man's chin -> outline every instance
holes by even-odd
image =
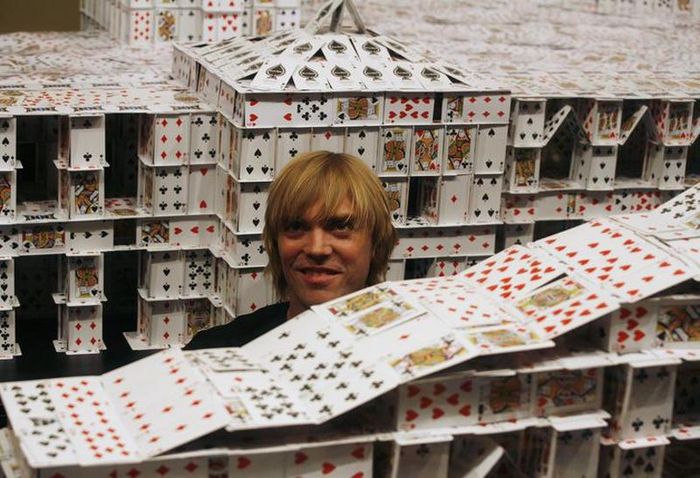
[[[321,304],[332,300],[346,294],[342,292],[326,290],[316,290],[304,295],[302,298],[302,302],[308,307]]]

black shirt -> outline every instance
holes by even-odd
[[[252,313],[237,317],[232,322],[199,332],[193,338],[183,349],[187,350],[223,347],[240,347],[286,322],[289,303],[284,302],[267,306]]]

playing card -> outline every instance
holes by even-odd
[[[600,407],[602,395],[602,369],[596,368],[585,368],[574,370],[560,370],[537,373],[534,378],[535,385],[532,403],[535,414],[539,416],[547,416],[584,410],[595,410]]]
[[[417,127],[414,129],[413,142],[413,158],[410,169],[412,176],[425,175],[436,175],[440,173],[443,160],[443,134],[444,130],[440,128],[429,128]]]
[[[471,425],[478,423],[478,388],[473,377],[465,376],[439,378],[416,381],[400,387],[398,393],[399,399],[397,416],[398,420],[397,429],[402,430],[412,430]]]
[[[16,119],[12,117],[0,117],[0,170],[14,170],[16,159]]]
[[[474,172],[477,174],[485,174],[502,172],[504,168],[507,138],[507,125],[494,125],[484,126],[480,126],[475,140],[476,144],[476,153],[474,157]]]
[[[105,147],[105,115],[93,116],[70,116],[70,167],[78,169],[99,169],[103,167],[106,162]]]
[[[218,122],[216,114],[210,113],[203,113],[201,114],[192,114],[190,117],[190,136],[189,145],[190,149],[188,157],[190,164],[208,163],[215,162],[218,154],[217,141]]]
[[[340,97],[335,100],[334,124],[361,125],[380,125],[383,117],[383,97],[376,95],[363,95],[361,96]]]
[[[413,93],[409,94],[403,93],[399,95],[389,94],[386,96],[384,112],[384,124],[419,124],[432,122],[433,107],[434,99],[431,95],[423,93]]]
[[[102,376],[101,381],[112,402],[122,418],[126,428],[142,453],[151,456],[168,450],[223,427],[228,423],[229,416],[221,400],[213,393],[201,372],[187,361],[181,351],[175,349],[156,354],[134,363],[114,370]],[[160,390],[157,395],[148,392],[154,389]]]
[[[388,199],[391,217],[393,222],[400,224],[404,222],[406,217],[407,206],[408,182],[400,179],[396,180],[386,178],[381,181]]]
[[[144,274],[143,283],[150,297],[159,298],[176,298],[182,293],[183,283],[183,262],[178,251],[165,251],[161,252],[148,252],[144,261]]]
[[[260,129],[242,131],[240,151],[237,168],[234,166],[238,179],[245,180],[271,180],[274,176],[275,166],[273,162],[275,157],[275,134],[274,130]]]
[[[475,158],[476,140],[477,128],[471,126],[454,128],[450,127],[445,130],[444,162],[442,170],[444,174],[460,174],[472,172]]]
[[[617,309],[619,305],[613,298],[602,292],[592,291],[570,277],[565,277],[550,284],[537,289],[521,298],[515,305],[531,322],[539,326],[545,338],[551,338],[556,337],[605,315]]]
[[[67,225],[67,245],[70,252],[92,252],[109,250],[113,248],[114,244],[114,233],[112,221],[91,221],[89,222],[72,222]]]
[[[187,167],[182,166],[180,167],[158,167],[153,169],[153,214],[157,216],[180,214],[184,214],[187,210],[187,204],[188,194],[187,190],[188,180]],[[149,186],[146,182],[144,186],[147,190]],[[150,171],[150,168],[144,168],[145,170]]]
[[[334,128],[314,128],[311,137],[311,151],[318,151],[341,152],[344,150],[344,132],[342,129]]]
[[[480,223],[487,223],[499,221],[500,217],[500,200],[502,188],[502,176],[474,176],[472,182],[470,192],[469,209],[469,222]]]
[[[344,152],[359,158],[374,172],[377,167],[377,160],[379,144],[379,130],[372,128],[356,127],[358,128],[347,128],[344,143]]]
[[[380,147],[381,145],[380,159],[377,172],[378,175],[407,175],[409,168],[411,157],[411,144],[412,132],[411,128],[386,128],[381,130]]]
[[[327,446],[307,447],[299,450],[286,452],[285,468],[289,476],[297,478],[310,478],[330,476],[344,476],[357,478],[368,477],[372,475],[373,463],[373,448],[371,444],[358,443],[356,444],[342,444]],[[275,477],[275,474],[265,476]]]
[[[311,151],[311,135],[309,131],[305,129],[279,129],[277,132],[277,141],[275,151],[275,162],[274,167],[276,171],[281,171],[286,164],[301,154]]]
[[[101,171],[91,171],[87,172],[70,172],[71,189],[70,204],[70,217],[97,216],[101,216],[104,211],[104,177]]]
[[[471,123],[508,123],[511,99],[510,95],[505,93],[497,94],[468,94],[464,99],[464,113],[466,122]]]
[[[528,416],[530,405],[530,389],[526,375],[518,375],[502,377],[480,377],[476,382],[478,389],[478,417],[479,423],[489,423],[507,420],[516,420]]]
[[[200,250],[198,251],[186,251],[184,254],[185,258],[184,271],[185,277],[182,292],[183,296],[208,296],[214,288],[214,264],[212,254],[207,250]]]

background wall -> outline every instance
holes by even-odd
[[[79,0],[0,0],[0,33],[19,31],[40,31],[44,30],[67,31],[79,29]]]

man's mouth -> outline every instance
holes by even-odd
[[[304,281],[314,284],[320,284],[328,281],[341,272],[336,269],[317,266],[310,266],[308,267],[300,267],[295,269],[302,274]]]

